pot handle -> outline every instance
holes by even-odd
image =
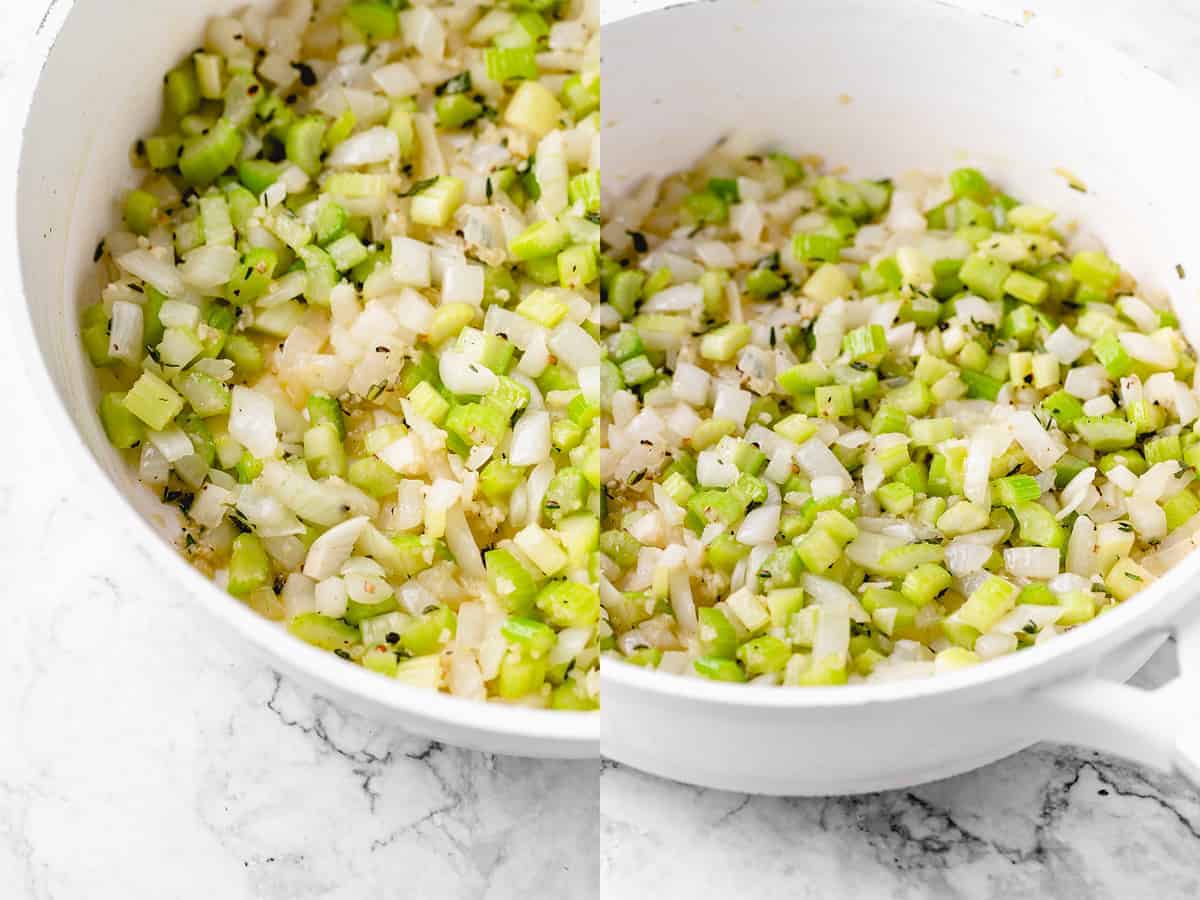
[[[1139,688],[1092,672],[1037,692],[1036,703],[1041,714],[1037,731],[1040,739],[1079,745],[1114,754],[1167,771],[1176,771],[1200,786],[1200,719],[1195,700],[1200,691],[1200,617],[1192,617],[1184,623],[1158,630],[1138,638],[1149,649],[1158,645],[1167,634],[1175,638],[1180,674],[1156,689]]]

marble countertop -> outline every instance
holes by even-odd
[[[17,435],[0,443],[0,575],[11,611],[0,633],[0,894],[14,900],[360,898],[367,896],[616,898],[709,896],[915,898],[1196,896],[1200,889],[1200,795],[1180,781],[1093,754],[1042,746],[970,775],[901,792],[816,800],[754,798],[667,783],[613,764],[540,762],[493,757],[432,744],[347,713],[253,660],[215,624],[183,602],[130,534],[115,534],[88,473],[72,471],[27,391],[8,329],[0,330],[0,417]],[[1124,5],[1058,0],[1043,4],[1200,94],[1200,10],[1183,0]],[[44,13],[51,30],[68,3],[0,4],[0,90],[14,95],[28,88],[5,77],[36,35]],[[1160,680],[1171,661],[1162,656],[1143,677]],[[644,9],[662,0],[625,0]]]

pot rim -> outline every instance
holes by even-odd
[[[49,38],[39,37],[37,47],[12,71],[11,112],[21,123],[19,135],[12,143],[15,164],[0,180],[5,223],[14,237],[0,252],[13,274],[18,298],[8,302],[8,314],[28,382],[68,458],[101,485],[111,507],[155,561],[202,608],[225,623],[270,660],[331,691],[363,699],[390,712],[429,723],[437,723],[482,734],[529,740],[528,752],[538,752],[537,743],[582,749],[599,744],[599,713],[550,710],[476,701],[394,682],[309,645],[231,597],[184,560],[173,545],[138,513],[126,492],[115,483],[88,448],[46,363],[31,315],[31,304],[27,289],[25,258],[38,252],[24,239],[19,225],[22,206],[35,200],[23,188],[28,159],[34,151],[26,139],[32,118],[38,110],[46,72],[53,62],[53,45],[78,9],[74,6]],[[83,365],[81,350],[73,364]]]

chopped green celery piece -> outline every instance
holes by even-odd
[[[698,635],[701,653],[706,656],[727,659],[732,659],[737,651],[738,647],[736,631],[724,613],[717,608],[700,608],[697,612],[699,628]]]
[[[183,408],[183,398],[169,385],[153,373],[143,372],[124,397],[123,402],[126,409],[155,431],[162,431]]]
[[[444,423],[445,429],[459,437],[470,446],[486,445],[491,446],[498,446],[503,440],[508,431],[508,420],[502,411],[492,406],[481,403],[471,403],[453,407],[448,414]]]
[[[860,363],[846,365],[839,365],[834,367],[833,372],[836,382],[850,388],[855,404],[877,396],[879,392],[879,379],[875,371]]]
[[[1105,473],[1118,466],[1123,466],[1139,476],[1147,471],[1148,466],[1144,457],[1135,449],[1127,449],[1106,454],[1100,457],[1097,462],[1097,466],[1101,472]]]
[[[242,484],[248,484],[254,481],[261,473],[263,466],[262,461],[252,456],[249,451],[245,451],[236,465],[236,473],[238,482]]]
[[[1170,460],[1182,461],[1182,449],[1179,435],[1171,435],[1155,438],[1147,441],[1142,449],[1147,463],[1153,464]]]
[[[1002,477],[992,482],[992,487],[994,492],[993,501],[996,505],[1010,506],[1027,501],[1037,500],[1041,495],[1041,489],[1037,481],[1033,476],[1021,474]]]
[[[252,339],[240,334],[233,334],[228,336],[222,349],[222,356],[234,362],[236,374],[243,379],[249,379],[255,377],[263,371],[265,365],[261,350]]]
[[[686,220],[698,224],[721,224],[728,220],[729,210],[726,201],[714,194],[708,192],[692,193],[685,198],[682,211]]]
[[[539,73],[534,46],[524,47],[493,47],[486,50],[484,55],[488,76],[492,80],[498,82],[521,79],[536,79]]]
[[[1131,447],[1135,444],[1138,430],[1134,423],[1112,416],[1081,416],[1073,422],[1077,435],[1089,446],[1096,450],[1103,451],[1119,450]]]
[[[1059,390],[1048,396],[1042,401],[1041,408],[1050,414],[1059,426],[1064,430],[1083,417],[1083,407],[1079,400],[1064,390]]]
[[[730,573],[739,561],[749,555],[750,548],[737,542],[731,534],[721,533],[705,549],[705,559],[709,565],[721,572]]]
[[[239,535],[234,539],[228,568],[229,572],[228,591],[236,596],[244,597],[257,589],[269,585],[272,580],[272,570],[270,561],[260,539],[255,534],[245,533]],[[354,635],[357,639],[357,629]]]
[[[111,366],[119,361],[109,355],[110,338],[109,331],[109,315],[101,303],[87,306],[81,313],[81,336],[91,364],[96,367]],[[157,324],[157,315],[153,320]]]
[[[442,95],[435,100],[434,107],[438,123],[445,128],[455,129],[465,127],[482,116],[485,109],[483,105],[464,93]]]
[[[804,178],[804,169],[801,163],[792,157],[781,152],[771,152],[767,157],[783,177],[786,184],[792,184]]]
[[[353,132],[357,119],[352,108],[347,106],[328,128],[325,134],[323,145],[326,150],[332,149],[347,139]]]
[[[563,82],[562,91],[562,97],[565,104],[578,121],[596,111],[600,104],[600,77],[590,77],[586,82],[581,75],[574,75],[569,77]]]
[[[673,274],[668,267],[663,267],[658,269],[647,278],[644,287],[644,295],[647,299],[662,290],[671,285],[673,278]]]
[[[360,642],[360,629],[337,619],[313,612],[296,615],[288,624],[289,632],[304,641],[325,650],[345,652]],[[240,535],[239,539],[250,535]]]
[[[544,657],[555,645],[557,637],[553,629],[544,623],[526,616],[511,615],[501,627],[501,633],[509,643],[519,648],[524,655],[530,658]]]
[[[313,425],[305,431],[303,439],[304,457],[311,476],[318,479],[334,476],[341,477],[345,475],[346,467],[345,451],[334,426],[326,422],[321,422]]]
[[[887,351],[887,343],[885,331],[881,325],[866,325],[852,330],[844,336],[842,345],[844,350],[852,360],[863,361],[876,365]]]
[[[1149,572],[1135,562],[1128,558],[1121,558],[1114,564],[1105,577],[1105,585],[1113,596],[1120,601],[1126,600],[1153,582],[1154,578]]]
[[[871,427],[872,434],[877,435],[888,433],[907,433],[909,428],[907,412],[898,406],[885,404],[880,406],[872,420]]]
[[[514,352],[514,346],[504,338],[472,327],[464,327],[458,334],[455,349],[470,361],[482,364],[497,374],[501,374],[509,368]]]
[[[488,500],[494,503],[504,502],[525,479],[526,470],[522,467],[514,466],[499,459],[493,459],[481,470],[479,483],[480,489]]]
[[[955,359],[961,368],[975,372],[984,372],[991,361],[989,354],[982,344],[975,340],[971,340],[966,342]]]
[[[930,418],[914,420],[909,429],[913,445],[917,447],[927,447],[931,448],[945,441],[953,439],[957,435],[956,424],[953,418]]]
[[[708,332],[702,337],[700,345],[700,354],[702,358],[713,361],[726,362],[732,359],[744,347],[749,343],[751,336],[751,327],[747,324],[727,323]]]
[[[875,495],[883,508],[892,515],[901,516],[911,511],[915,503],[915,490],[907,484],[899,481],[894,481],[882,485],[876,490]]]
[[[228,413],[230,409],[231,395],[229,388],[212,376],[198,371],[189,371],[181,376],[176,382],[176,386],[194,412],[201,417],[209,417]]]
[[[176,135],[156,135],[145,140],[145,150],[147,160],[152,169],[159,171],[173,168],[177,165],[183,146],[183,141],[181,137]]]
[[[594,281],[599,273],[596,253],[592,246],[585,244],[578,244],[561,251],[557,257],[557,264],[560,284],[564,289],[579,290]]]
[[[314,392],[307,398],[306,407],[310,424],[314,425],[324,423],[332,425],[339,440],[346,440],[345,415],[338,401],[326,393],[322,392]]]
[[[139,235],[146,235],[156,223],[159,215],[159,201],[156,195],[142,189],[136,189],[126,193],[123,209],[123,218],[131,231]]]
[[[403,649],[413,656],[422,656],[438,652],[455,637],[457,626],[457,615],[449,607],[442,605],[415,618],[401,635],[400,643]]]
[[[368,256],[368,250],[354,234],[348,233],[330,243],[325,249],[335,268],[340,272],[351,269],[366,260]]]
[[[316,242],[324,247],[342,236],[346,231],[349,221],[349,217],[344,207],[330,199],[321,203],[314,226]]]
[[[987,179],[977,168],[964,167],[952,171],[948,177],[948,185],[956,198],[967,197],[981,203],[988,202],[993,194],[993,189]]]
[[[818,362],[807,362],[798,364],[777,375],[777,381],[784,390],[794,395],[811,394],[819,387],[832,384],[835,379],[834,373]]]
[[[452,337],[456,336],[474,320],[477,310],[473,305],[466,303],[450,303],[439,306],[429,327],[428,338],[429,344],[435,347]]]
[[[540,690],[545,682],[547,671],[547,662],[543,659],[532,659],[516,654],[509,653],[502,660],[496,683],[496,690],[501,698],[512,700],[520,698]]]
[[[960,268],[958,277],[970,290],[991,301],[1002,301],[1005,291],[1005,284],[1012,270],[1010,266],[1001,260],[976,251],[966,258]]]
[[[1105,254],[1097,251],[1081,251],[1072,258],[1070,265],[1071,275],[1080,282],[1106,295],[1110,293],[1120,276],[1121,268]]]
[[[221,99],[223,91],[222,84],[223,56],[201,52],[193,53],[193,59],[200,96],[205,99],[210,100]]]
[[[1055,482],[1055,488],[1061,490],[1080,472],[1088,467],[1089,463],[1069,453],[1059,459],[1055,466],[1056,477]]]
[[[568,183],[568,192],[569,202],[573,204],[581,204],[587,212],[600,212],[600,174],[598,170],[592,170],[571,177]]]
[[[845,242],[840,238],[818,233],[801,233],[794,237],[792,247],[793,254],[796,260],[803,263],[820,262],[837,262],[840,258],[840,252]]]
[[[855,184],[832,176],[823,176],[817,180],[814,190],[818,200],[833,213],[848,216],[854,219],[863,219],[869,217],[871,210]]]
[[[556,255],[566,248],[570,240],[570,236],[565,226],[555,219],[538,221],[531,225],[509,243],[509,252],[513,259],[520,261],[526,261],[543,257]]]
[[[818,413],[822,418],[835,419],[850,416],[854,410],[854,400],[851,388],[843,384],[818,387],[815,392],[815,396]]]
[[[613,362],[619,364],[637,356],[645,355],[645,346],[638,332],[634,329],[626,327],[609,337],[609,355]]]
[[[1126,408],[1126,414],[1128,421],[1135,429],[1138,434],[1154,432],[1163,426],[1165,419],[1165,414],[1162,407],[1145,400],[1131,402]]]
[[[439,426],[443,423],[450,409],[450,405],[433,386],[426,382],[420,382],[408,393],[408,398],[416,410],[422,417]]]
[[[758,299],[765,299],[780,293],[788,284],[788,280],[769,268],[756,268],[749,273],[746,280],[746,291]]]
[[[708,656],[701,656],[694,660],[693,667],[698,674],[711,680],[730,682],[744,682],[747,677],[737,662],[730,659]]]
[[[1192,490],[1184,489],[1161,503],[1166,517],[1168,531],[1173,531],[1188,521],[1200,512],[1200,500]]]
[[[737,657],[742,663],[748,676],[754,676],[781,671],[791,655],[789,645],[779,638],[769,634],[759,636],[741,645],[737,650]]]
[[[1004,385],[1002,381],[984,373],[963,369],[960,373],[960,378],[967,387],[969,397],[995,401],[1000,391]]]
[[[109,392],[102,396],[99,407],[99,413],[106,436],[112,445],[119,449],[127,449],[137,446],[145,436],[145,428],[142,421],[127,408],[124,402],[126,394],[122,392]]]
[[[901,593],[908,602],[917,607],[924,606],[935,599],[953,583],[953,577],[943,566],[933,563],[925,563],[917,566],[905,575],[900,586]]]
[[[1006,614],[1014,607],[1019,591],[1013,584],[997,576],[990,576],[976,589],[954,615],[957,621],[981,632],[987,632]]]
[[[1015,269],[1005,280],[1003,287],[1005,293],[1022,301],[1034,305],[1042,303],[1049,294],[1049,284],[1040,278]]]
[[[642,545],[627,532],[618,530],[609,530],[601,533],[599,539],[599,549],[615,563],[622,568],[627,569],[636,565],[639,552]]]
[[[808,668],[800,674],[797,684],[801,686],[819,686],[842,685],[846,684],[847,678],[844,654],[831,654],[820,659],[813,659]]]
[[[547,583],[538,593],[535,602],[536,607],[550,624],[560,628],[590,627],[596,621],[600,607],[598,590],[594,587],[567,580],[558,580]]]
[[[192,186],[207,185],[236,163],[243,146],[243,138],[237,128],[226,119],[220,119],[204,134],[187,140],[179,159],[179,169],[185,180]]]
[[[333,289],[339,282],[338,269],[330,253],[314,245],[299,247],[297,254],[302,261],[307,278],[304,296],[310,303],[325,306],[329,304]],[[356,251],[354,245],[343,245],[338,252],[343,254],[342,263],[351,261]],[[366,258],[367,252],[353,234],[349,234],[334,244],[346,241],[354,242],[361,251],[362,259]]]
[[[394,494],[399,484],[399,477],[396,472],[380,460],[372,456],[357,459],[350,463],[347,470],[346,479],[351,484],[373,497],[379,499]]]
[[[165,103],[172,116],[179,119],[192,113],[200,106],[201,98],[194,63],[190,60],[167,73],[164,82]]]
[[[378,427],[368,432],[363,442],[363,447],[368,455],[376,455],[395,442],[406,436],[407,430],[403,424],[393,423]]]
[[[1094,342],[1091,349],[1097,360],[1101,363],[1112,378],[1120,378],[1128,374],[1133,370],[1134,362],[1122,346],[1116,334],[1107,332]]]
[[[377,646],[370,647],[363,655],[360,661],[363,667],[369,670],[388,677],[396,677],[399,667],[399,660],[396,654],[385,646]]]
[[[706,523],[719,522],[726,525],[731,525],[740,520],[745,515],[746,504],[741,497],[731,491],[716,489],[704,489],[695,493],[688,501],[688,510]]]
[[[343,12],[344,20],[366,39],[374,41],[388,40],[395,37],[399,30],[399,22],[395,4],[378,0],[357,0],[348,5]]]
[[[971,243],[975,244],[991,235],[996,224],[993,212],[988,208],[968,197],[961,197],[954,204],[955,218],[957,227],[956,235],[962,237],[967,234],[972,236],[966,239]]]
[[[1035,501],[1019,501],[1011,505],[1011,509],[1018,522],[1020,539],[1027,544],[1058,549],[1065,548],[1067,535],[1065,530],[1048,509]]]
[[[926,493],[928,488],[928,473],[926,465],[921,462],[912,462],[899,469],[893,476],[895,482],[908,487],[914,493]]]
[[[643,384],[656,376],[657,372],[646,356],[639,356],[624,362],[620,365],[623,381],[627,386]]]
[[[410,216],[413,222],[437,228],[444,227],[464,200],[465,194],[465,185],[461,179],[451,176],[440,176],[435,183],[411,199]]]
[[[832,567],[838,560],[842,552],[842,545],[826,531],[815,528],[796,544],[795,551],[808,571],[820,574]],[[772,585],[777,587],[790,585],[776,582]]]
[[[929,388],[923,383],[916,379],[912,379],[902,386],[891,391],[887,396],[887,403],[901,411],[913,416],[922,416],[926,415],[933,401]]]
[[[553,477],[546,491],[543,507],[553,520],[576,513],[585,508],[589,492],[589,486],[582,472],[578,469],[568,466],[558,471]]]
[[[944,548],[939,545],[926,543],[917,543],[894,548],[883,553],[873,567],[867,566],[868,570],[894,578],[902,576],[919,565],[926,563],[941,563],[944,559]]]

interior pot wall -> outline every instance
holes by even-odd
[[[647,173],[663,174],[682,167],[720,139],[735,133],[749,144],[782,146],[801,153],[817,153],[859,175],[879,177],[916,168],[940,172],[971,162],[998,177],[1011,192],[1083,219],[1138,277],[1173,294],[1182,315],[1193,317],[1198,292],[1174,273],[1178,262],[1200,279],[1194,218],[1200,193],[1191,174],[1197,131],[1168,85],[1120,56],[1059,38],[1057,30],[1036,18],[1025,27],[925,0],[812,0],[715,1],[671,8],[608,25],[604,32],[604,186],[611,197]],[[1054,168],[1068,167],[1089,186],[1086,194],[1071,190]]]

